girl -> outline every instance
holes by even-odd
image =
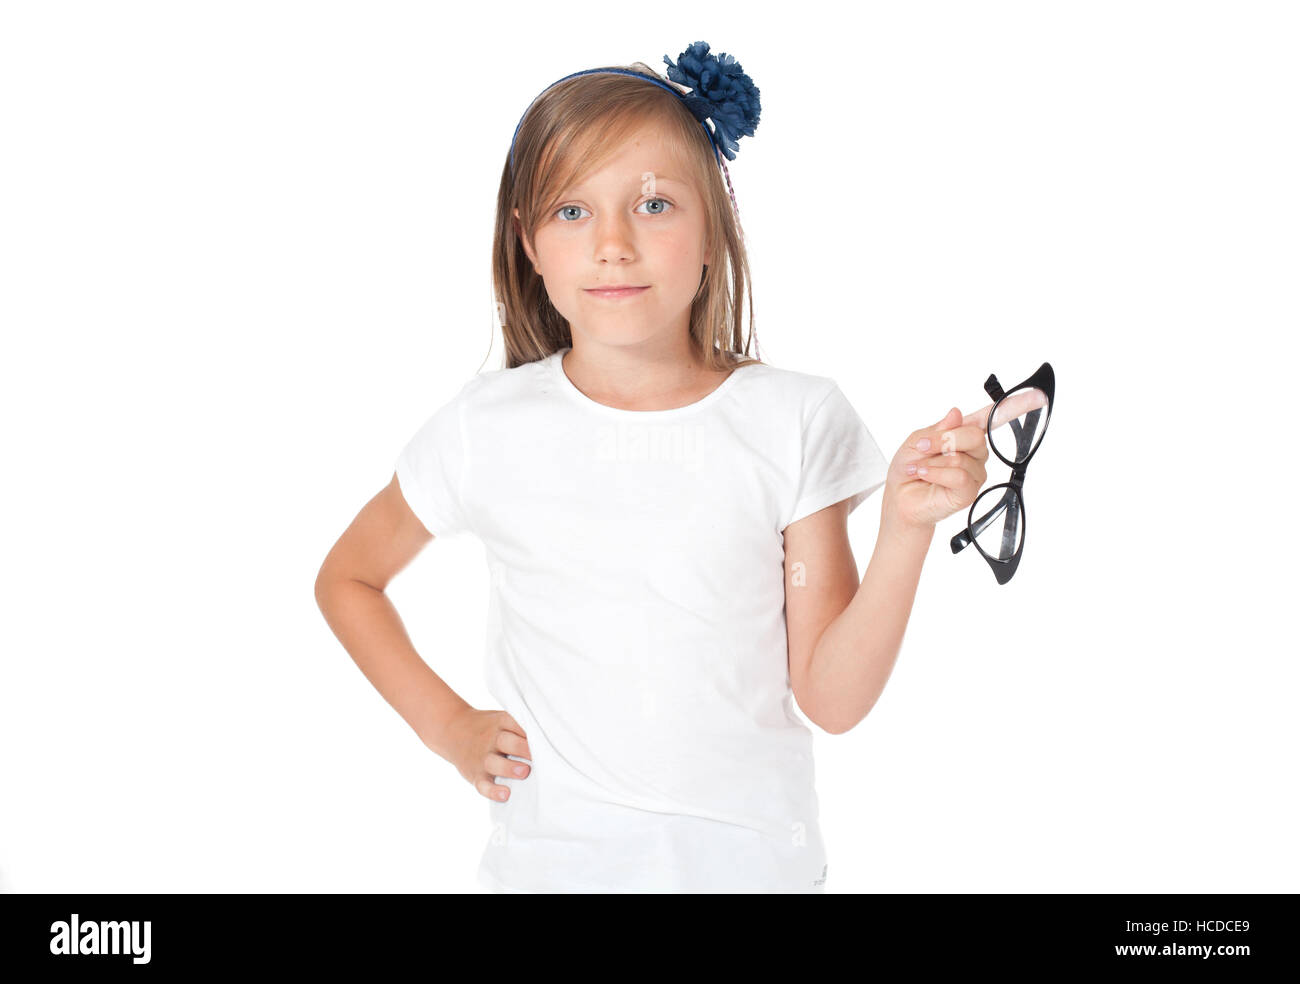
[[[952,410],[887,460],[833,379],[768,366],[741,348],[741,307],[749,269],[725,163],[758,122],[760,93],[734,60],[699,41],[668,66],[671,85],[643,64],[578,72],[546,88],[522,116],[500,182],[493,265],[508,364],[470,379],[405,444],[388,487],[368,503],[324,560],[316,593],[325,618],[366,676],[425,742],[489,800],[492,828],[477,872],[481,886],[498,892],[824,892],[828,865],[819,827],[811,733],[793,707],[830,734],[847,732],[871,709],[892,670],[936,520],[969,506],[985,478],[985,418]],[[475,709],[453,692],[417,655],[383,589],[430,539],[473,532],[485,545],[491,583],[486,680],[501,709]],[[860,587],[846,516],[884,485],[878,545]]]

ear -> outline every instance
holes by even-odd
[[[540,274],[538,267],[537,259],[526,236],[523,231],[518,208],[513,208],[513,220],[516,234],[523,245],[526,253],[533,265],[536,273]]]

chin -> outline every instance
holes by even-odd
[[[648,326],[640,319],[633,321],[622,321],[605,319],[597,322],[569,321],[571,334],[583,336],[601,344],[615,346],[634,346],[654,342],[661,330]]]

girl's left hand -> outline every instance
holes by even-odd
[[[987,478],[985,463],[989,456],[985,425],[992,403],[982,410],[964,417],[955,406],[935,425],[913,432],[899,450],[890,465],[884,498],[884,516],[897,525],[931,531],[938,521],[971,506]]]
[[[890,465],[884,498],[884,517],[891,522],[905,527],[932,531],[938,521],[969,507],[976,499],[987,478],[985,464],[990,454],[986,431],[989,416],[996,404],[990,403],[981,409],[963,417],[955,406],[936,425],[914,432],[899,450]],[[1029,389],[1002,402],[1004,407],[990,429],[995,429],[1029,411],[1046,405],[1046,394],[1037,389]]]

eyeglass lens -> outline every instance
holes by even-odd
[[[1047,413],[1047,399],[1044,391],[1031,387],[1024,387],[1006,394],[996,408],[990,436],[994,448],[1005,459],[1018,463],[1025,460],[1033,451],[1044,433]]]

